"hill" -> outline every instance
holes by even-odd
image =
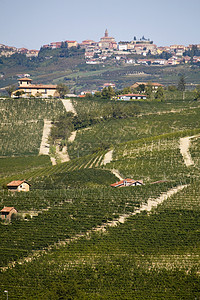
[[[84,49],[74,49],[73,47],[69,49],[62,48],[58,49],[41,49],[37,58],[28,58],[23,54],[15,54],[10,57],[1,57],[0,62],[0,72],[2,75],[0,79],[0,89],[12,84],[17,84],[18,74],[30,74],[35,83],[52,84],[56,84],[62,82],[67,84],[70,88],[71,92],[79,93],[83,90],[95,90],[100,88],[105,82],[111,82],[115,84],[117,89],[121,89],[138,81],[157,82],[167,85],[178,84],[179,79],[182,74],[185,75],[187,87],[189,89],[193,88],[196,84],[199,84],[199,78],[200,70],[198,66],[193,66],[185,64],[176,66],[138,65],[132,65],[121,63],[113,59],[111,60],[107,59],[104,64],[88,65],[84,57]],[[0,90],[0,92],[5,94],[5,90]]]
[[[184,99],[170,97],[165,102],[145,101],[125,103],[103,100],[76,99],[72,101],[77,114],[75,118],[66,113],[62,101],[58,100],[22,99],[16,100],[6,99],[1,101],[2,143],[0,163],[0,206],[15,207],[18,212],[17,216],[13,216],[10,222],[0,221],[0,290],[7,290],[12,299],[177,299],[194,299],[200,297],[199,280],[199,210],[199,171],[200,115],[199,101],[194,101],[189,92]],[[44,123],[44,119],[52,120],[55,126],[63,118],[73,120],[74,139],[68,140],[66,145],[70,160],[62,163],[58,158],[53,166],[48,155],[38,156]],[[17,179],[27,179],[32,185],[29,193],[11,193],[6,190],[6,183]],[[109,186],[122,178],[142,179],[145,185],[123,188],[113,188]]]

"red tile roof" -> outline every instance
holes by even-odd
[[[18,186],[25,182],[30,185],[29,183],[24,180],[15,180],[17,181],[12,181],[6,185],[9,187],[12,186]]]
[[[5,207],[0,211],[3,212],[9,212],[15,208],[13,207]]]
[[[136,183],[138,183],[143,184],[143,180],[136,180],[127,178],[125,179],[120,181],[112,184],[109,186],[116,187],[130,186]]]
[[[32,79],[25,77],[18,79],[18,81],[32,81]]]
[[[149,84],[153,86],[164,86],[162,84],[153,82],[135,82],[135,84],[142,85],[142,84],[147,85]]]

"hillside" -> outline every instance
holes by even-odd
[[[8,223],[4,221],[0,222],[0,290],[7,290],[11,299],[160,299],[198,299],[200,295],[199,265],[200,261],[199,242],[200,195],[199,182],[200,105],[198,101],[194,101],[191,93],[186,93],[184,100],[180,98],[173,99],[172,93],[164,102],[153,101],[127,102],[119,103],[107,100],[71,99],[77,117],[68,114],[61,100],[23,99],[14,100],[8,99],[1,99],[0,132],[2,141],[0,151],[0,210],[5,206],[17,208],[18,214]],[[55,124],[70,124],[72,117],[74,124],[67,133],[68,139],[64,146],[59,144],[60,140],[56,140],[55,144],[49,138],[50,150],[49,155],[39,155],[45,121],[48,120],[54,129]],[[5,186],[10,180],[26,180],[32,185],[29,193],[10,193]],[[130,178],[143,181],[145,185],[120,188],[113,188],[109,185],[119,180],[119,178]],[[62,162],[63,148],[68,156],[68,161]]]
[[[173,84],[177,85],[180,77],[183,73],[186,79],[187,88],[192,89],[195,85],[199,83],[199,78],[200,70],[198,66],[192,66],[187,64],[174,66],[140,65],[131,65],[112,60],[107,59],[104,64],[88,65],[84,57],[84,50],[80,49],[76,50],[68,50],[67,54],[63,49],[47,50],[40,51],[38,58],[27,59],[25,55],[19,54],[12,55],[10,58],[2,57],[0,61],[0,74],[3,74],[0,78],[0,89],[12,84],[17,84],[18,74],[30,74],[35,83],[43,83],[56,84],[62,82],[66,84],[70,87],[71,92],[79,93],[83,90],[95,90],[100,88],[105,82],[111,82],[115,84],[117,89],[121,89],[134,83],[134,82],[141,81],[159,82],[167,86]],[[5,94],[4,90],[0,90],[0,92]]]

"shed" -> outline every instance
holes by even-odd
[[[19,192],[23,191],[24,192],[28,192],[30,188],[30,184],[26,181],[24,180],[20,181],[22,180],[15,180],[17,181],[12,181],[9,183],[7,185],[8,190],[15,192],[15,191]]]
[[[111,184],[111,187],[119,187],[134,186],[143,185],[143,183],[144,185],[143,180],[136,180],[127,178],[125,179],[124,179],[118,182]]]
[[[13,207],[5,207],[0,211],[1,215],[1,220],[6,220],[10,221],[11,220],[11,216],[14,214],[17,214],[17,210]]]

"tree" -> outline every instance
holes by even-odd
[[[16,90],[16,86],[15,85],[11,85],[5,88],[5,89],[9,96],[11,97],[12,93]]]
[[[137,86],[137,91],[141,93],[145,91],[145,84],[139,84],[138,88]]]
[[[198,85],[194,91],[194,100],[200,100],[200,85]]]
[[[131,87],[125,87],[122,92],[123,94],[127,94],[132,93],[132,91]]]
[[[68,85],[67,87],[65,84],[61,83],[57,85],[56,90],[58,93],[60,98],[64,98],[65,96],[69,91]]]
[[[108,86],[110,87],[106,87],[103,89],[101,94],[103,99],[110,99],[115,96],[115,93],[112,87]]]
[[[22,90],[18,90],[13,94],[18,98],[20,98],[20,96],[22,96],[25,92]]]
[[[152,95],[153,88],[151,83],[149,81],[145,88],[145,94],[147,95],[148,99],[150,99]]]
[[[185,92],[185,78],[183,74],[181,77],[180,75],[180,77],[177,88],[178,90],[183,92],[184,90]]]
[[[96,98],[101,98],[101,92],[100,91],[96,91],[94,95]]]
[[[169,85],[168,87],[168,91],[172,92],[177,91],[177,87],[174,85]]]
[[[39,98],[42,97],[42,93],[37,92],[35,95],[35,97]]]
[[[164,91],[162,87],[158,87],[158,88],[155,94],[155,99],[162,101],[164,101]]]

